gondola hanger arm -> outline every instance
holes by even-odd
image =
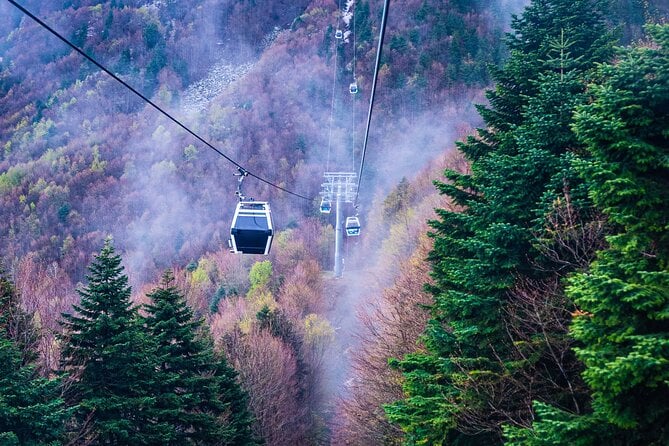
[[[239,177],[238,180],[237,190],[235,194],[236,194],[240,202],[245,200],[246,199],[242,192],[242,187],[243,181],[248,175],[248,171],[247,171],[241,167],[238,167],[238,173],[233,174]]]

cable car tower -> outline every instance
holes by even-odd
[[[345,203],[354,203],[357,193],[356,173],[350,172],[325,172],[321,195],[323,201],[335,204],[336,219],[335,228],[335,250],[334,273],[337,278],[342,277],[343,267],[342,249],[343,237],[343,230],[342,205]]]

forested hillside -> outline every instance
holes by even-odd
[[[366,161],[357,209],[363,222],[363,236],[346,240],[344,279],[331,277],[335,216],[318,213],[323,171],[358,170],[383,1],[375,0],[268,2],[204,0],[20,2],[46,23],[225,154],[268,182],[245,179],[245,195],[271,201],[277,232],[271,254],[265,258],[230,254],[226,242],[236,199],[237,168],[72,50],[5,0],[0,0],[0,237],[3,269],[0,278],[0,330],[3,376],[0,382],[0,442],[11,444],[427,444],[667,444],[669,348],[667,318],[667,111],[669,107],[669,28],[652,24],[669,18],[669,7],[662,1],[609,0],[461,1],[414,0],[391,2]],[[287,194],[272,184],[312,199]]]
[[[2,55],[2,179],[3,245],[13,257],[33,252],[46,262],[58,259],[72,280],[81,280],[87,257],[99,247],[105,233],[112,233],[139,273],[146,271],[147,278],[173,261],[185,262],[219,245],[225,237],[220,228],[231,218],[235,168],[206,149],[97,69],[8,5],[2,4],[10,21]],[[335,46],[333,34],[337,21],[336,4],[303,6],[290,22],[284,14],[297,8],[270,7],[266,18],[244,2],[226,7],[210,0],[185,7],[182,2],[153,3],[113,2],[104,3],[68,2],[62,8],[35,2],[35,10],[54,28],[181,119],[246,168],[310,197],[317,195],[326,158],[325,147],[333,146],[333,162],[348,168],[354,127],[359,146],[375,50],[370,7],[380,5],[363,2],[355,10],[357,79],[362,92],[354,101],[345,93],[353,71],[353,41]],[[469,100],[461,81],[479,87],[488,83],[486,64],[501,61],[500,29],[487,14],[474,14],[462,6],[455,12],[437,2],[415,2],[396,7],[390,18],[387,59],[378,84],[382,123],[373,134],[382,148],[391,147],[388,141],[409,143],[402,134],[426,125],[426,108],[452,101],[447,91],[458,91],[462,100]],[[208,68],[222,63],[231,71],[218,93],[205,92],[209,100],[200,112],[188,108],[184,88],[207,75]],[[281,200],[274,209],[286,226],[294,216],[314,213],[312,203],[295,202],[260,183],[248,195]],[[334,54],[339,58],[338,84],[342,94],[332,99]],[[436,131],[426,137],[433,156],[443,142],[435,143]],[[323,131],[334,105],[334,135]],[[230,34],[244,40],[233,50],[224,38]],[[264,18],[252,27],[245,26],[250,15]],[[402,121],[388,134],[386,123]],[[447,63],[440,57],[449,54],[457,63]],[[372,162],[385,154],[381,150],[371,155]]]

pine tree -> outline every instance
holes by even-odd
[[[590,270],[576,275],[571,279],[568,291],[579,307],[571,332],[581,345],[576,351],[586,366],[583,376],[593,393],[593,412],[580,416],[564,412],[554,407],[542,406],[533,431],[508,431],[515,444],[535,445],[582,444],[669,445],[669,270],[669,209],[669,132],[669,25],[648,27],[655,43],[627,51],[618,63],[601,67],[598,78],[602,82],[590,86],[593,102],[578,108],[574,130],[592,152],[592,160],[579,162],[579,166],[595,204],[602,209],[615,229],[607,239],[609,246],[600,252]]]
[[[37,357],[36,347],[37,347],[38,334],[33,324],[31,315],[25,312],[21,307],[18,294],[12,282],[7,278],[5,273],[0,265],[0,328],[6,337],[11,340],[21,353],[21,361],[22,365],[33,362]]]
[[[81,303],[74,307],[76,314],[64,314],[65,341],[62,352],[62,367],[69,376],[64,395],[67,403],[77,407],[74,417],[73,442],[78,443],[93,442],[97,444],[165,444],[172,439],[170,426],[156,422],[155,399],[151,393],[155,378],[155,347],[150,338],[144,330],[136,308],[130,303],[131,291],[119,256],[115,254],[112,242],[108,237],[100,253],[89,267],[88,285],[79,291]]]
[[[513,302],[511,293],[521,278],[536,281],[544,280],[546,272],[537,269],[543,255],[534,245],[536,228],[543,228],[541,218],[547,206],[562,194],[563,184],[574,176],[570,169],[570,159],[578,155],[579,147],[569,126],[574,106],[584,99],[584,79],[596,62],[604,61],[611,53],[611,35],[606,31],[602,2],[591,1],[535,0],[513,24],[514,34],[507,37],[511,56],[503,68],[495,72],[496,89],[488,94],[490,108],[479,108],[488,127],[458,146],[471,163],[471,175],[446,171],[450,183],[437,183],[438,189],[464,208],[463,212],[438,211],[439,220],[431,222],[435,243],[430,258],[434,283],[429,289],[434,296],[432,316],[423,339],[427,352],[410,355],[398,364],[405,374],[407,399],[387,407],[388,417],[403,426],[409,444],[496,444],[501,442],[501,424],[509,422],[529,424],[531,419],[531,399],[563,400],[564,389],[549,382],[562,371],[547,371],[546,376],[531,376],[533,383],[524,383],[532,369],[540,370],[545,356],[517,357],[518,348],[508,336],[505,315]]]
[[[38,376],[33,360],[37,356],[34,351],[27,353],[24,339],[34,337],[34,331],[29,323],[29,316],[19,307],[17,294],[13,286],[0,270],[0,444],[19,445],[58,444],[62,438],[64,422],[68,416],[68,412],[60,395],[60,381],[56,379],[49,379]]]
[[[252,446],[263,444],[262,440],[255,437],[252,430],[254,418],[248,407],[248,394],[240,385],[238,379],[238,374],[234,368],[230,366],[223,353],[216,353],[216,357],[217,365],[214,373],[217,378],[219,400],[223,403],[226,408],[224,421],[227,427],[224,437],[224,445],[245,446]]]
[[[173,284],[173,275],[165,273],[161,285],[148,295],[152,302],[146,308],[148,314],[145,320],[152,337],[157,343],[157,355],[159,366],[156,384],[156,405],[159,417],[174,427],[174,436],[168,444],[180,445],[193,444],[255,445],[250,430],[250,418],[242,392],[234,378],[234,371],[229,370],[224,358],[216,358],[211,340],[207,335],[201,319],[195,319],[184,298]]]

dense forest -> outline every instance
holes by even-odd
[[[362,236],[346,239],[344,278],[331,275],[335,216],[318,213],[323,172],[356,170],[360,159],[383,4],[381,0],[225,1],[18,1],[48,25],[236,162],[268,182],[244,180],[246,194],[271,202],[277,230],[269,257],[232,255],[226,243],[236,199],[237,169],[4,0],[0,0],[0,421],[0,444],[433,445],[664,445],[669,443],[669,206],[669,6],[660,0],[391,1],[366,162],[356,209],[363,223]],[[352,80],[360,87],[356,95],[348,91]],[[304,200],[273,185],[314,199]]]

